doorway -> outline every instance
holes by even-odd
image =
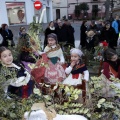
[[[60,19],[60,9],[56,9],[56,19]]]

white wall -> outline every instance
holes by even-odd
[[[33,17],[35,14],[34,6],[34,2],[31,0],[0,0],[0,25],[4,23],[8,24],[9,26],[9,23],[7,13],[6,6],[5,2],[25,2],[25,6],[26,16],[26,20],[27,24],[31,23],[33,21]],[[43,23],[46,23],[53,20],[52,5],[52,0],[39,0],[42,2],[43,6],[41,9],[46,8],[44,7],[49,7],[49,13],[48,11],[49,17],[47,22],[47,13],[45,13],[43,19]]]
[[[103,4],[105,3],[105,0],[99,0],[97,1],[102,2],[100,3],[94,2],[96,3],[92,2],[94,3],[88,3],[93,1],[91,0],[78,0],[78,4],[85,2],[88,2],[86,3],[90,6],[89,7],[88,13],[91,13],[92,9],[92,5],[98,5],[101,10],[102,7],[102,12],[106,11],[105,10],[105,8]],[[68,14],[73,14],[75,9],[75,5],[77,5],[77,1],[75,0],[68,0],[68,4],[69,4],[71,5],[70,6],[68,9]],[[76,4],[71,4],[70,3],[74,3]]]
[[[70,0],[53,0],[53,18],[55,21],[56,17],[56,9],[60,9],[60,19],[64,16],[66,16],[67,18],[68,14],[68,8],[67,7],[68,3],[66,3]]]
[[[7,23],[8,25],[8,20],[6,8],[5,0],[0,0],[0,25],[3,23]]]

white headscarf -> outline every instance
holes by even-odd
[[[80,50],[76,48],[72,48],[70,51],[70,54],[77,54],[81,57],[83,54],[84,53]]]

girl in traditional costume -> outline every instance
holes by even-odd
[[[32,71],[31,73],[37,82],[40,83],[42,78],[44,79],[44,82],[52,84],[54,84],[58,82],[62,82],[65,78],[66,76],[64,70],[64,68],[62,66],[63,63],[65,62],[63,54],[62,49],[61,49],[59,44],[57,44],[57,38],[56,34],[53,33],[49,34],[47,38],[48,43],[49,44],[45,47],[44,52],[38,53],[41,54],[42,58],[41,59],[37,61],[36,66]]]
[[[48,44],[45,48],[44,51],[47,55],[47,56],[49,59],[48,63],[48,67],[47,67],[45,72],[45,76],[48,80],[50,83],[62,82],[65,78],[66,77],[65,74],[64,70],[62,66],[62,63],[63,65],[65,61],[62,50],[59,44],[57,44],[57,38],[56,34],[52,33],[50,34],[49,34],[47,38],[48,42]]]
[[[103,69],[103,73],[106,77],[108,79],[112,76],[116,77],[114,78],[119,78],[120,80],[120,59],[118,59],[118,55],[117,55],[116,51],[110,48],[106,49],[104,52],[104,56]]]
[[[82,51],[76,48],[74,48],[70,50],[71,58],[71,63],[69,63],[67,68],[65,69],[65,73],[69,75],[68,76],[63,82],[63,84],[73,85],[77,85],[82,84],[82,80],[84,80],[88,81],[89,79],[89,73],[85,65],[85,64],[82,63],[82,59],[81,58],[83,54]]]
[[[120,77],[120,59],[118,59],[118,55],[117,55],[116,51],[110,48],[109,48],[105,50],[103,56],[104,56],[103,67],[102,73],[104,74],[101,74],[102,79],[101,84],[103,87],[102,92],[103,90],[103,96],[112,97],[113,97],[117,94],[116,93],[110,86],[113,86],[117,88],[118,89],[120,89],[120,82],[118,81],[114,81],[114,78],[118,78],[119,81]]]
[[[0,68],[0,75],[2,79],[1,78],[1,81],[4,77],[5,81],[3,81],[5,86],[4,89],[5,93],[9,95],[11,98],[12,96],[10,95],[16,95],[23,98],[27,98],[32,92],[34,84],[34,82],[35,81],[31,80],[31,75],[20,65],[22,64],[17,64],[13,63],[13,57],[11,52],[8,48],[2,47],[0,47],[0,59],[1,63]]]

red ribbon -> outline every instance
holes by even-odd
[[[79,75],[80,74],[72,74],[72,78],[74,79],[78,79]]]
[[[28,85],[24,85],[23,87],[22,85],[22,98],[28,98]]]

